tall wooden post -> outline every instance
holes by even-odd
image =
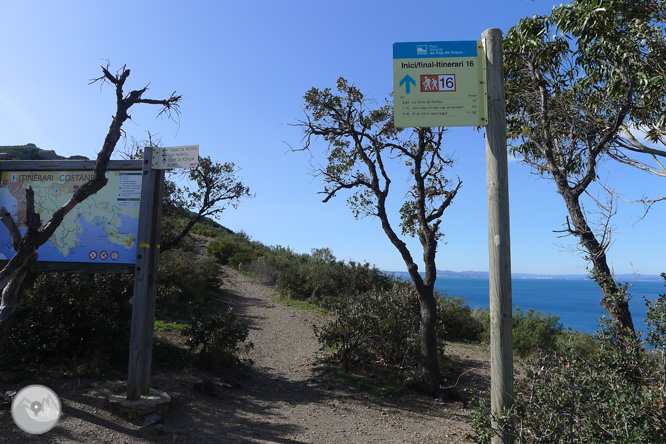
[[[148,394],[150,386],[150,378],[156,290],[157,284],[157,273],[161,220],[161,205],[164,176],[164,170],[154,170],[151,165],[152,161],[153,147],[145,147],[142,168],[142,182],[139,226],[137,238],[137,253],[135,273],[128,373],[128,384],[127,399],[131,401],[140,399],[141,394]]]
[[[486,128],[486,144],[489,244],[491,362],[491,407],[493,415],[498,415],[512,405],[513,397],[512,300],[510,246],[510,235],[506,122],[502,38],[502,31],[494,28],[483,31],[482,38],[485,46],[488,88],[488,124]],[[513,434],[509,431],[493,439],[493,444],[513,442]],[[498,426],[494,421],[493,425],[496,430]]]
[[[150,221],[151,226],[148,252],[149,256],[148,282],[147,282],[145,310],[143,316],[142,349],[143,350],[141,367],[143,371],[141,378],[141,394],[146,395],[149,393],[151,381],[152,352],[155,320],[156,298],[158,282],[158,271],[161,235],[162,203],[164,186],[165,172],[164,168],[153,172],[154,185],[152,188],[152,194],[153,206]]]

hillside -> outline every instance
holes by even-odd
[[[6,153],[14,160],[90,160],[86,157],[77,155],[68,157],[59,156],[54,150],[44,150],[31,143],[25,145],[13,146],[0,146],[0,153]]]

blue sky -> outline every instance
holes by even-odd
[[[184,96],[179,124],[156,117],[156,110],[148,106],[132,109],[133,121],[125,126],[127,134],[141,140],[150,132],[158,135],[164,146],[199,144],[201,154],[222,162],[233,161],[242,169],[240,175],[257,196],[224,214],[220,222],[236,231],[243,230],[264,244],[289,246],[300,253],[328,246],[339,259],[371,262],[384,270],[404,270],[404,264],[375,219],[354,220],[342,194],[327,204],[321,203],[321,180],[310,175],[310,157],[303,153],[288,153],[289,146],[300,147],[302,133],[292,125],[304,117],[302,96],[310,87],[334,87],[337,78],[343,76],[380,104],[392,90],[392,46],[393,42],[479,40],[484,29],[496,27],[506,31],[522,17],[551,11],[553,0],[450,1],[254,1],[234,2],[198,1],[32,2],[5,0],[0,6],[0,36],[2,43],[0,78],[0,145],[33,143],[64,155],[81,154],[93,158],[101,146],[114,109],[113,90],[88,84],[90,79],[101,75],[100,66],[110,61],[114,70],[125,64],[133,71],[127,86],[135,90],[150,83],[147,97],[165,98],[175,90]],[[533,176],[527,166],[512,161],[509,166],[513,271],[544,274],[585,273],[585,262],[569,250],[576,242],[556,237],[567,213],[551,182]],[[463,187],[443,219],[444,237],[438,251],[438,269],[462,270],[488,270],[485,150],[483,134],[470,128],[457,128],[450,131],[445,143],[457,162],[452,172],[463,180]],[[642,207],[620,202],[610,260],[617,273],[657,274],[666,270],[666,257],[661,239],[666,206],[655,207],[641,223]],[[654,178],[626,167],[610,166],[608,183],[628,198],[656,197],[666,189],[664,179]],[[315,161],[323,161],[324,142],[314,146]],[[415,258],[420,256],[418,242],[410,241]],[[403,171],[393,181],[404,185],[407,176]],[[396,185],[394,210],[403,196]]]

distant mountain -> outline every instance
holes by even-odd
[[[486,272],[472,271],[467,271],[457,272],[449,270],[437,270],[437,277],[455,277],[478,278],[488,278],[490,273]]]
[[[6,158],[2,160],[90,160],[87,157],[75,155],[77,156],[64,157],[59,155],[53,150],[45,150],[41,149],[34,144],[29,143],[25,145],[15,146],[0,146],[0,153],[4,153],[11,157],[10,159]]]
[[[545,275],[522,273],[512,273],[512,279],[557,279],[580,280],[588,279],[588,275],[580,274],[554,275]],[[467,271],[457,272],[449,270],[437,270],[437,277],[456,278],[480,278],[489,279],[489,273],[480,271]],[[619,274],[615,276],[618,281],[625,282],[632,282],[636,280],[643,281],[660,281],[664,279],[658,275],[647,275]],[[400,271],[387,271],[386,273],[396,276],[408,278],[410,273]]]

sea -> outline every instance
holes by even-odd
[[[600,305],[601,291],[594,281],[587,279],[556,279],[512,278],[512,298],[514,308],[519,307],[524,312],[530,308],[558,316],[565,329],[569,327],[574,330],[591,334],[598,330],[599,324],[598,319],[607,314]],[[434,287],[443,294],[454,296],[462,296],[471,308],[485,308],[489,306],[489,278],[451,277],[438,277]],[[647,331],[645,321],[647,310],[644,297],[651,301],[666,293],[663,279],[653,281],[635,281],[627,291],[631,297],[629,304],[636,330]]]

